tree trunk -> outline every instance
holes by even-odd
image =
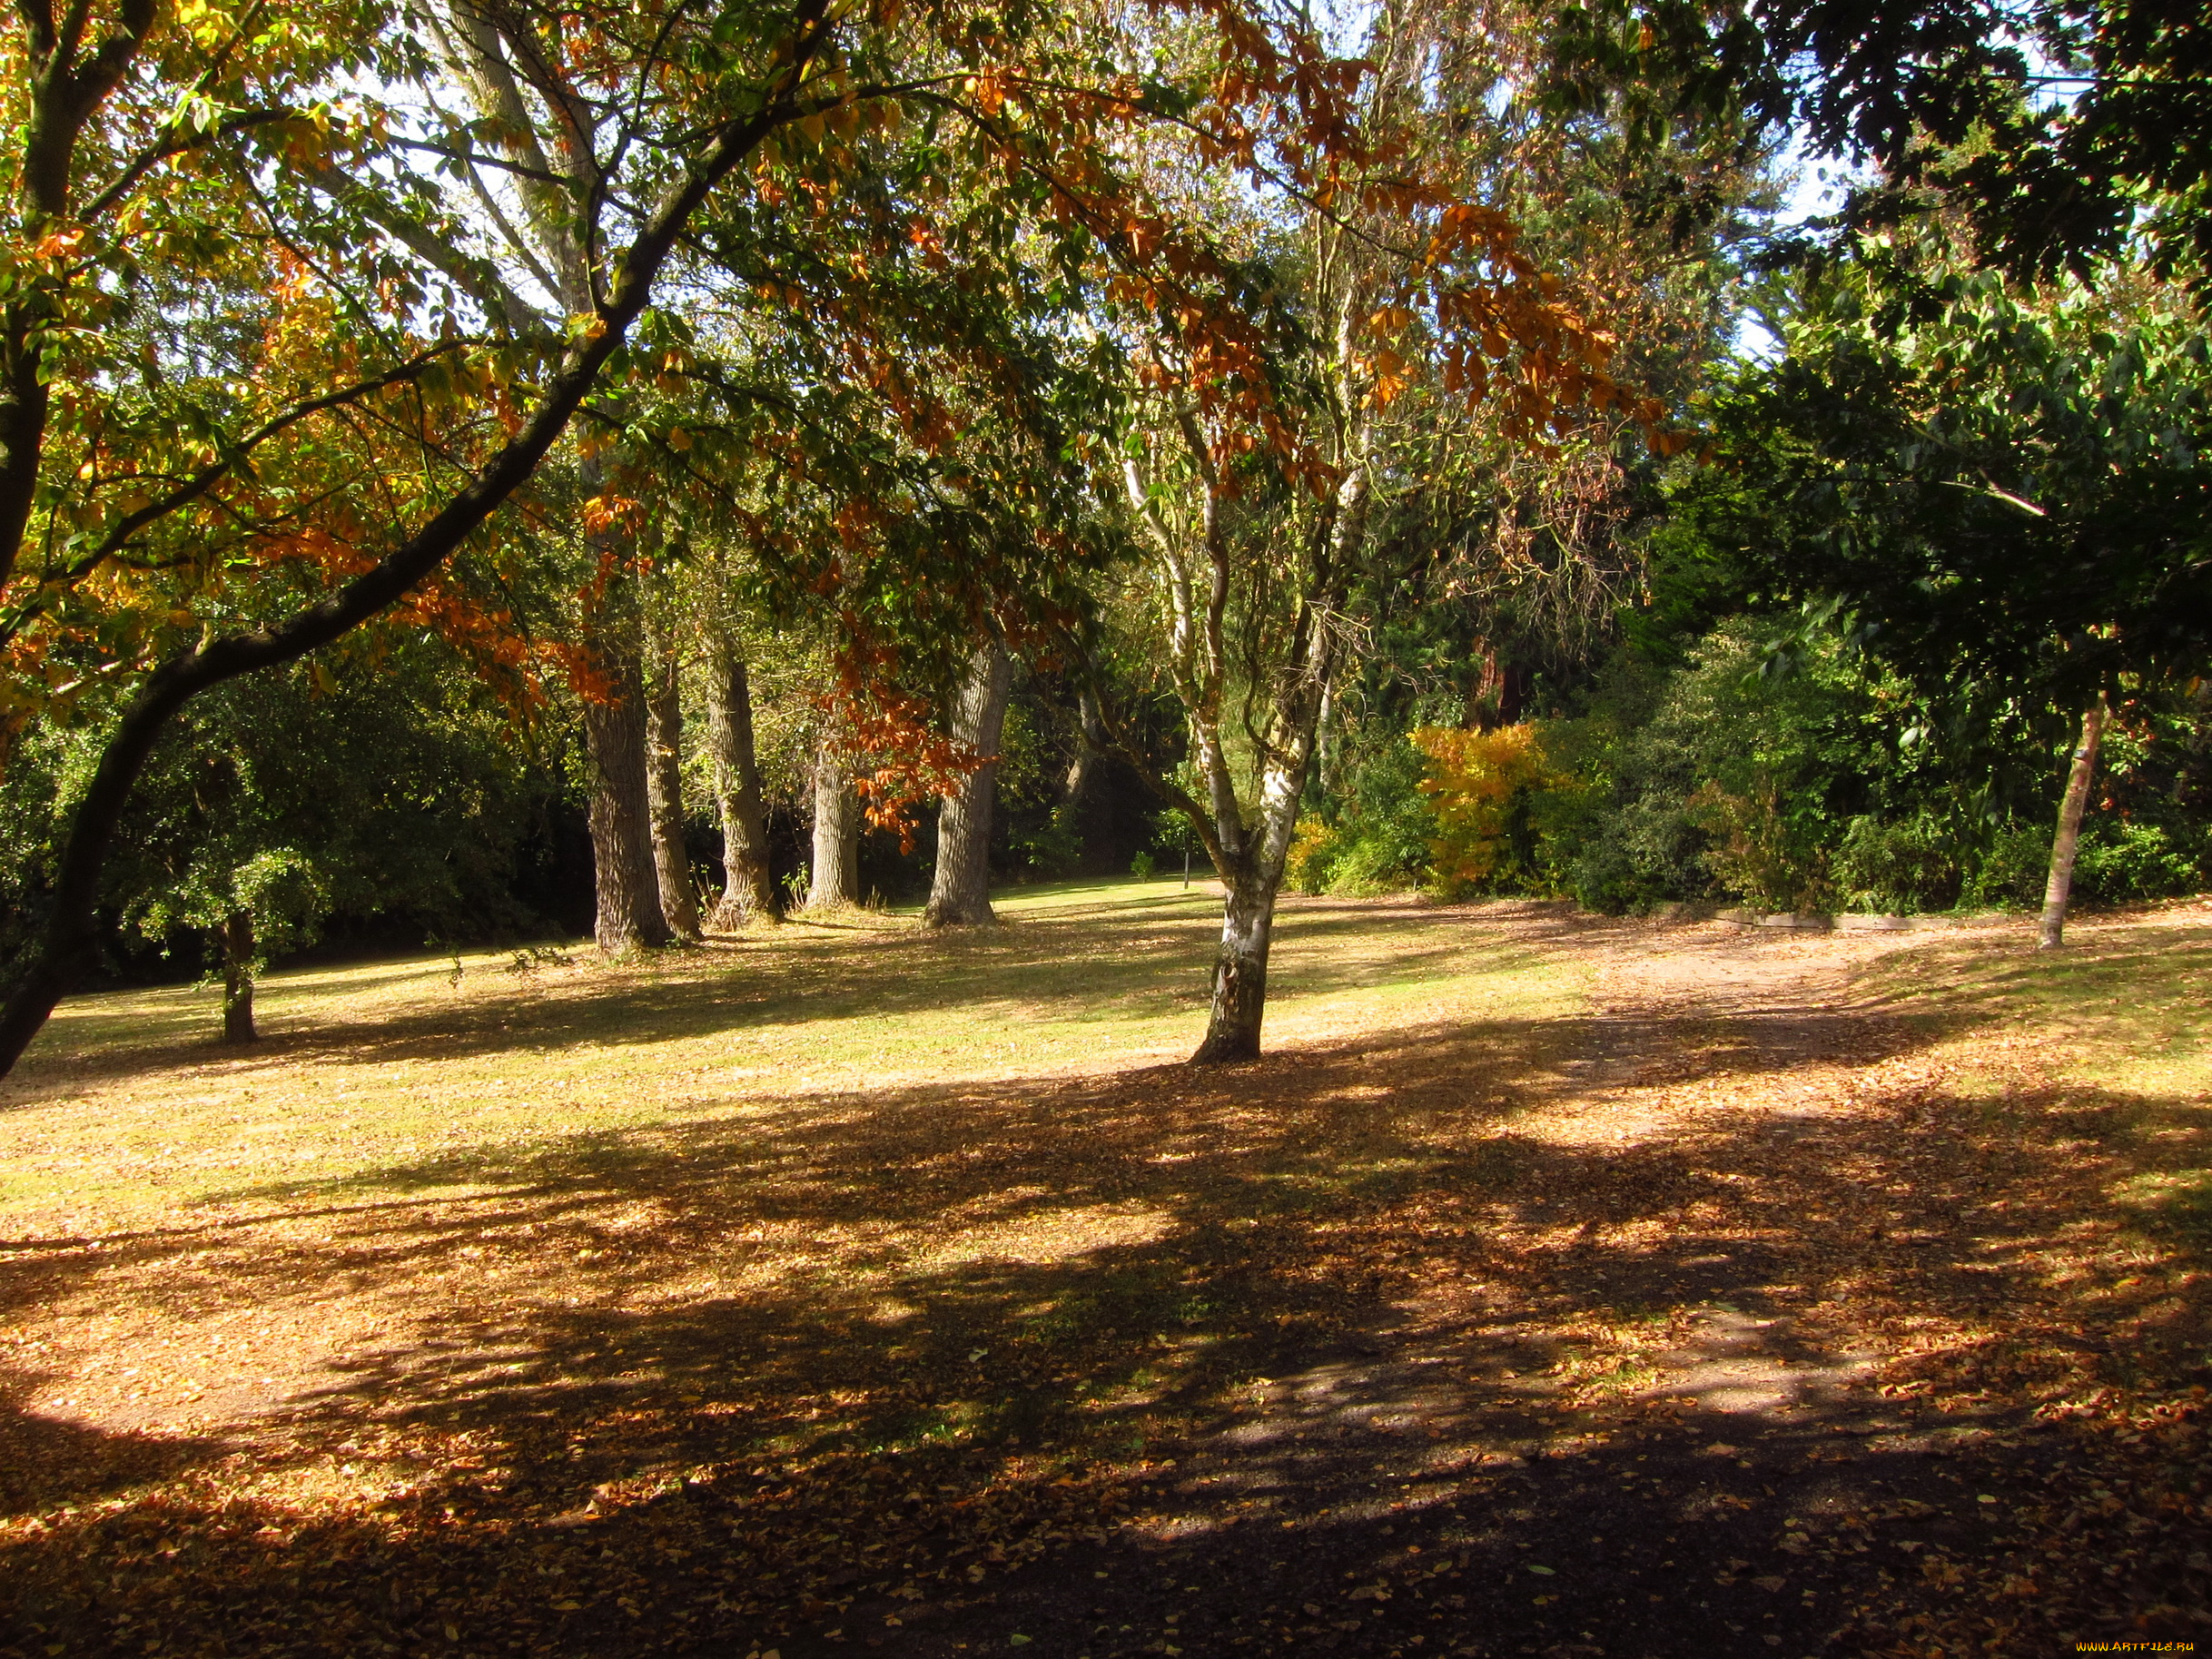
[[[1274,912],[1301,798],[1313,763],[1313,729],[1319,698],[1300,693],[1305,701],[1292,745],[1264,770],[1256,826],[1244,830],[1228,794],[1229,809],[1217,806],[1216,828],[1222,853],[1217,863],[1224,885],[1224,921],[1212,982],[1212,998],[1207,1035],[1192,1057],[1194,1064],[1258,1058]]]
[[[2080,740],[2075,751],[2060,808],[2051,856],[2038,949],[2055,950],[2061,946],[2081,822],[2093,777],[2101,732],[2108,712],[2102,694],[2083,716]]]
[[[717,626],[709,631],[706,686],[707,739],[717,810],[724,839],[725,889],[710,917],[716,927],[731,928],[756,916],[779,921],[782,910],[772,879],[754,733],[747,667]]]
[[[594,665],[607,682],[609,701],[586,701],[584,721],[593,780],[588,823],[593,844],[597,910],[595,935],[600,950],[613,956],[670,943],[671,934],[662,911],[652,844],[647,765],[647,722],[641,660],[641,628],[634,582],[618,577],[611,582],[588,632]]]
[[[989,924],[995,920],[989,898],[989,856],[998,755],[1012,679],[1012,664],[1002,644],[994,638],[974,656],[954,714],[953,735],[957,741],[986,759],[963,780],[956,790],[943,797],[940,816],[936,864],[923,919],[925,927]]]
[[[1259,1057],[1276,891],[1279,882],[1279,867],[1273,881],[1262,880],[1260,873],[1245,874],[1225,884],[1224,923],[1213,975],[1211,1006],[1206,1036],[1192,1059],[1194,1064],[1252,1060]]]
[[[1073,819],[1105,754],[1108,735],[1096,693],[1087,686],[1080,690],[1078,706],[1080,727],[1077,752],[1066,773],[1063,785],[1062,808]]]
[[[237,909],[229,914],[220,934],[224,963],[223,1042],[235,1043],[252,1042],[257,1039],[254,1013],[254,933],[251,913]]]
[[[857,860],[861,813],[844,757],[837,753],[826,733],[816,755],[812,873],[806,907],[817,911],[854,906],[859,903]]]
[[[686,943],[697,943],[701,936],[698,904],[686,845],[681,773],[682,727],[678,657],[663,633],[648,622],[650,693],[647,702],[647,788],[652,844],[661,914],[673,937]]]

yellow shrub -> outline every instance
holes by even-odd
[[[1318,815],[1308,815],[1299,820],[1284,866],[1288,879],[1295,890],[1315,895],[1322,892],[1325,885],[1327,857],[1333,850],[1334,834]]]
[[[1447,895],[1483,887],[1520,861],[1515,844],[1516,815],[1529,794],[1563,781],[1544,755],[1534,726],[1523,724],[1486,731],[1440,727],[1417,727],[1410,736],[1427,761],[1419,787],[1428,798],[1437,825],[1431,850],[1433,880]]]

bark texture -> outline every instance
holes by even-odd
[[[224,965],[223,1041],[238,1044],[255,1041],[258,1035],[254,1017],[254,970],[255,941],[252,915],[240,909],[230,913],[221,933]]]
[[[1253,877],[1227,884],[1222,933],[1212,978],[1212,998],[1207,1033],[1192,1062],[1201,1064],[1258,1059],[1265,1006],[1268,963],[1279,871],[1275,882]]]
[[[923,920],[927,927],[989,924],[995,920],[989,898],[989,850],[992,824],[997,759],[1012,680],[1012,664],[1002,644],[995,638],[974,656],[955,711],[953,736],[961,745],[987,758],[942,801],[936,863]]]
[[[664,633],[647,622],[649,694],[647,700],[647,782],[653,855],[662,918],[674,939],[694,944],[701,939],[699,906],[686,846],[681,772],[682,725],[678,657]]]
[[[747,666],[718,627],[709,634],[706,688],[708,750],[718,815],[724,840],[725,888],[709,918],[716,926],[728,929],[755,918],[780,920],[781,908],[772,878],[754,732]]]
[[[807,904],[814,911],[855,906],[859,902],[857,870],[861,809],[845,761],[825,736],[816,756],[811,876]]]
[[[1078,706],[1080,726],[1077,751],[1064,776],[1062,805],[1073,820],[1098,775],[1109,738],[1096,691],[1086,686],[1080,690]]]
[[[672,936],[662,912],[658,875],[653,853],[647,757],[647,715],[642,667],[642,635],[634,584],[620,579],[611,583],[590,630],[595,665],[608,685],[608,700],[585,703],[584,721],[593,783],[588,823],[593,844],[596,904],[595,938],[601,951],[615,955],[669,943]]]
[[[2060,809],[2053,845],[2039,932],[2039,950],[2060,949],[2082,820],[2094,774],[2101,733],[2108,711],[2102,695],[2084,715],[2079,741],[2075,750]]]

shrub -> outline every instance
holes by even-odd
[[[2192,894],[2207,885],[2207,847],[2203,831],[2176,830],[2159,824],[2101,816],[2085,824],[2075,870],[2075,891],[2080,896],[2108,904],[2142,901]]]
[[[2010,822],[1996,831],[1965,884],[1960,898],[1962,906],[2034,907],[2040,905],[2047,883],[2053,829]]]
[[[1010,825],[1006,834],[1011,857],[1032,872],[1048,879],[1065,875],[1074,869],[1081,856],[1082,844],[1071,810],[1062,806],[1030,829]]]
[[[1703,859],[1723,888],[1756,908],[1792,912],[1817,904],[1829,892],[1826,854],[1782,812],[1777,786],[1771,779],[1762,779],[1740,795],[1710,781],[1691,795],[1686,807],[1690,820],[1714,838]]]
[[[1931,813],[1886,823],[1868,815],[1852,819],[1835,856],[1833,871],[1842,903],[1852,909],[1903,913],[1944,910],[1958,904],[1965,887],[1966,854],[1954,832]]]
[[[1287,879],[1299,890],[1311,894],[1330,893],[1345,896],[1364,896],[1417,884],[1427,868],[1433,822],[1429,804],[1422,793],[1423,762],[1420,753],[1404,736],[1393,736],[1364,757],[1353,769],[1346,797],[1333,817],[1311,816],[1300,821],[1286,862]]]
[[[1330,867],[1338,849],[1335,834],[1318,815],[1309,815],[1299,821],[1286,858],[1285,879],[1295,891],[1318,895],[1327,889]]]
[[[1428,762],[1419,786],[1427,798],[1435,826],[1429,847],[1430,874],[1437,889],[1447,897],[1500,889],[1517,879],[1526,883],[1537,874],[1531,798],[1543,790],[1568,783],[1546,760],[1534,726],[1523,724],[1487,731],[1432,727],[1417,728],[1411,740]]]

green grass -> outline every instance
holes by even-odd
[[[1002,927],[932,935],[909,916],[864,913],[765,929],[640,965],[601,965],[578,948],[570,964],[517,971],[510,953],[448,955],[272,973],[258,995],[263,1042],[242,1050],[218,1045],[215,993],[189,986],[80,997],[64,1003],[0,1098],[0,1225],[27,1229],[36,1217],[82,1226],[178,1205],[296,1203],[317,1193],[366,1196],[525,1181],[548,1155],[619,1165],[631,1137],[683,1124],[755,1120],[763,1127],[889,1091],[1108,1071],[1182,1060],[1201,1036],[1220,898],[1212,886],[1134,879],[1013,889],[996,897]],[[1587,971],[1471,929],[1465,913],[1314,904],[1286,910],[1272,962],[1269,1046],[1440,1020],[1544,1017],[1578,1009]]]
[[[2212,1087],[2212,1049],[2207,1042],[2207,1014],[2212,1014],[2212,942],[2198,915],[2163,917],[2156,912],[2120,923],[2076,923],[2060,952],[2039,953],[2023,929],[1995,948],[1984,941],[1952,943],[1896,959],[1872,975],[1872,984],[1898,1004],[1944,1021],[1999,1022],[2033,1027],[2069,1044],[2059,1057],[2078,1075],[2131,1092],[2166,1096]]]

